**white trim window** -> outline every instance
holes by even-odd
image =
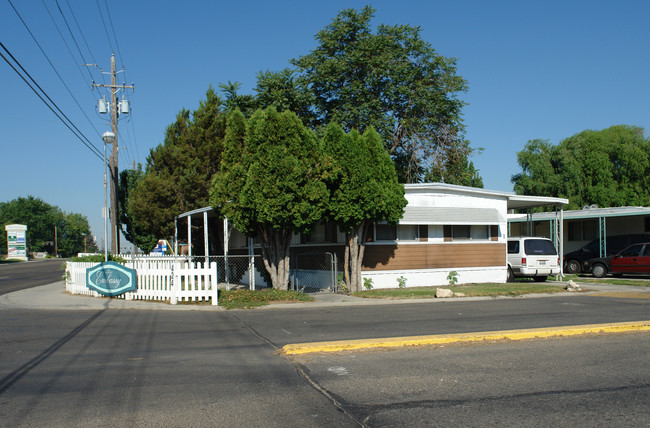
[[[486,225],[449,225],[444,227],[444,235],[445,241],[488,241],[491,239],[490,232],[490,226]]]
[[[379,223],[374,224],[374,239],[376,242],[383,241],[391,241],[393,242],[397,240],[397,226],[393,224]]]
[[[419,226],[415,225],[398,225],[397,230],[397,241],[418,241],[420,237],[419,234]]]

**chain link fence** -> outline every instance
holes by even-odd
[[[210,263],[215,262],[217,265],[218,288],[227,290],[238,289],[263,289],[271,286],[263,261],[261,256],[257,255],[252,256],[244,255],[230,255],[226,256],[200,256],[184,257],[188,262],[195,263]]]
[[[263,262],[262,256],[230,255],[228,256],[194,256],[185,258],[188,262],[197,263],[217,263],[218,282],[219,288],[228,290],[233,289],[260,289],[271,287],[271,281]],[[337,254],[328,252],[310,252],[310,253],[291,254],[290,279],[289,289],[307,293],[324,292],[336,292],[338,280]]]
[[[307,252],[292,255],[291,263],[292,267],[290,275],[292,286],[294,290],[302,291],[307,293],[324,292],[336,292],[338,280],[337,257],[336,253],[324,252]]]

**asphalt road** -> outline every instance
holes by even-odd
[[[0,420],[3,426],[51,426],[55,427],[126,426],[229,426],[301,426],[356,426],[354,422],[304,379],[291,362],[275,354],[273,348],[255,336],[225,312],[188,312],[113,310],[90,312],[0,310],[1,331],[0,336]]]
[[[337,400],[357,420],[370,427],[448,427],[452,426],[475,427],[641,427],[650,425],[650,365],[647,358],[650,348],[650,333],[627,334],[560,339],[422,348],[375,352],[309,355],[294,359],[306,367],[310,378]]]
[[[6,263],[0,264],[0,295],[36,286],[50,284],[61,280],[64,270],[65,259],[44,259],[25,262]]]
[[[169,311],[147,310],[53,311],[0,308],[0,419],[5,426],[278,426],[287,427],[384,426],[649,426],[648,402],[650,395],[650,333],[640,333],[365,352],[325,354],[286,358],[277,352],[281,345],[302,341],[489,330],[508,328],[648,319],[650,300],[580,296],[420,304],[408,304],[339,308],[285,309],[254,311]]]
[[[352,311],[347,307],[330,307],[317,310],[298,307],[292,310],[252,311],[232,311],[233,315],[278,347],[291,343],[441,334],[550,327],[646,320],[650,319],[650,299],[612,298],[585,295],[533,298],[425,303],[376,305],[355,307]]]

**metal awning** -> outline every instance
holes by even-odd
[[[505,217],[497,209],[491,208],[451,207],[419,207],[406,205],[403,217],[398,223],[404,225],[495,225],[506,221]]]
[[[569,203],[568,199],[555,197],[533,196],[511,194],[507,196],[507,209],[528,209],[537,207],[552,206],[557,208],[561,208]]]
[[[203,214],[207,212],[208,217],[217,217],[217,214],[215,210],[211,207],[206,207],[198,209],[197,209],[183,213],[177,216],[177,218],[192,217],[202,216]]]

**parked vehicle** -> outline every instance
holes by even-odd
[[[549,275],[560,275],[560,261],[556,250],[551,240],[539,237],[520,237],[518,238],[509,238],[507,260],[508,269],[507,278],[509,282],[518,277],[531,277],[536,281],[541,282],[546,280]]]
[[[597,238],[586,245],[579,249],[564,255],[564,272],[570,274],[576,274],[584,272],[589,274],[590,270],[584,270],[584,263],[588,260],[600,257],[600,242]],[[606,252],[604,257],[609,257],[619,252],[625,248],[633,244],[646,242],[650,242],[650,235],[646,234],[629,234],[627,235],[618,235],[606,237]]]
[[[630,246],[612,256],[600,258],[596,258],[586,261],[583,265],[583,271],[589,271],[596,277],[600,278],[606,276],[609,272],[615,275],[630,274],[650,274],[650,242]]]

